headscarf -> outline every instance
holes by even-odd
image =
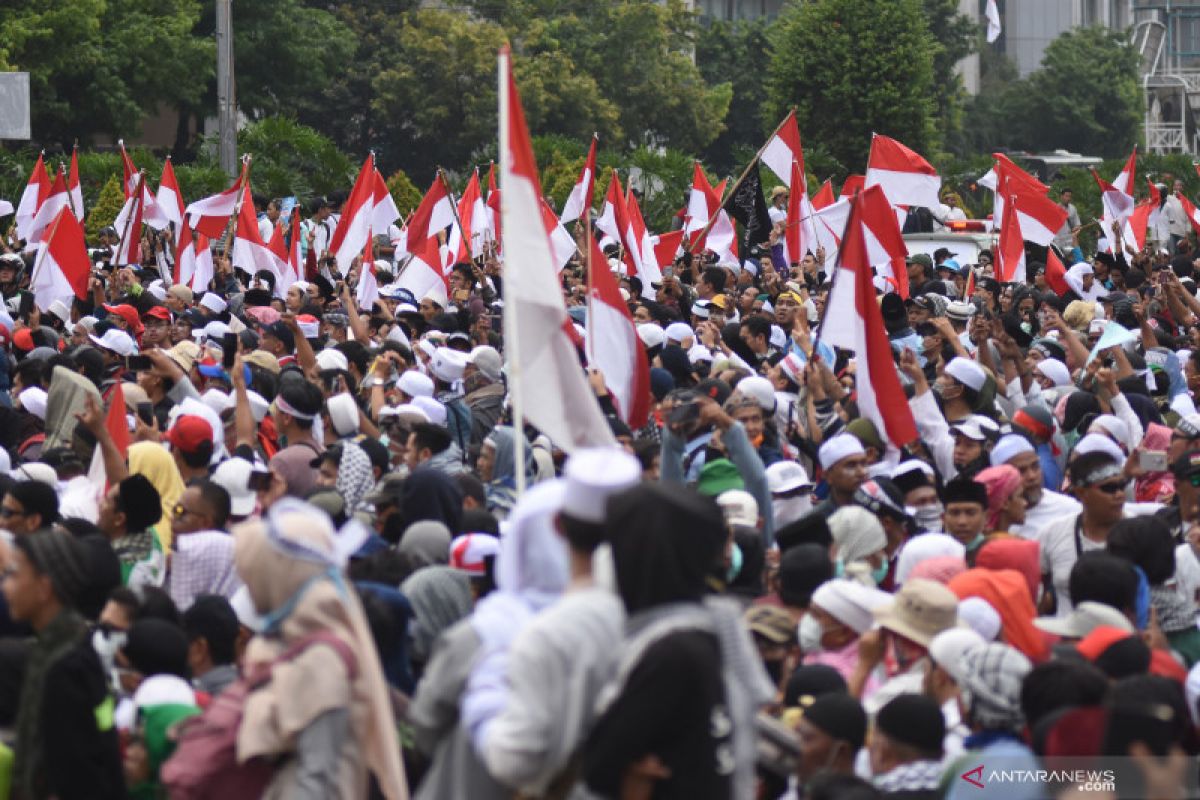
[[[491,443],[495,449],[495,456],[491,483],[514,487],[516,480],[515,445],[515,437],[516,433],[513,427],[505,425],[497,425],[485,439],[485,443]],[[529,473],[532,466],[532,456],[531,449],[527,444],[524,450],[526,478],[530,477]]]
[[[363,499],[371,490],[375,483],[372,466],[369,456],[358,444],[352,441],[343,441],[342,446],[342,455],[340,460],[336,482],[336,490],[344,497],[346,518],[363,509]]]
[[[342,581],[337,537],[327,516],[299,500],[278,502],[267,517],[235,527],[235,564],[258,611],[267,615],[267,631],[275,634],[256,636],[247,646],[245,664],[266,664],[276,659],[289,646],[314,633],[328,630],[354,652],[357,673],[351,685],[350,718],[355,737],[383,794],[390,799],[408,798],[407,784],[396,741],[396,726],[389,694],[366,617],[357,597]],[[294,747],[295,739],[313,720],[331,709],[345,691],[344,678],[337,672],[314,670],[312,661],[301,658],[273,666],[271,681],[247,697],[237,745],[239,762],[257,755],[284,755]]]
[[[160,444],[153,442],[140,442],[128,446],[128,465],[130,474],[143,474],[159,493],[162,509],[162,517],[154,526],[164,550],[169,550],[172,542],[171,520],[174,508],[185,489],[183,482],[172,455]]]
[[[472,624],[481,642],[481,653],[471,674],[461,704],[462,720],[480,752],[485,744],[490,721],[507,705],[507,654],[511,643],[535,615],[555,602],[561,595],[570,579],[567,547],[555,525],[556,516],[563,506],[566,481],[556,480],[536,485],[524,494],[503,526],[496,568],[497,589],[479,602],[472,617]]]
[[[836,557],[846,564],[862,560],[886,548],[887,540],[881,524],[876,516],[860,506],[850,505],[838,509],[828,520],[831,535],[837,548]]]
[[[951,579],[967,570],[966,562],[962,556],[947,555],[924,559],[916,564],[908,574],[907,580],[920,578],[935,581],[944,585],[948,584]]]
[[[1036,613],[1025,578],[1020,573],[1013,570],[1001,570],[997,571],[975,568],[958,575],[949,582],[948,587],[961,599],[969,597],[980,597],[995,609],[1000,616],[1004,640],[1035,663],[1045,659],[1048,647],[1046,638],[1033,623]]]
[[[1014,538],[996,539],[988,540],[976,554],[975,567],[992,570],[1013,570],[1022,574],[1028,586],[1031,598],[1036,605],[1038,597],[1038,589],[1041,584],[1040,545],[1037,541]]]
[[[965,547],[950,535],[942,533],[924,533],[914,537],[903,545],[897,558],[895,574],[895,582],[898,587],[910,578],[913,568],[923,560],[943,556],[954,556],[965,558]]]
[[[999,643],[989,643],[983,647],[971,649],[961,657],[959,668],[963,678],[959,682],[963,703],[968,708],[972,720],[985,731],[1017,732],[1024,726],[1024,718],[1020,703],[1020,694],[1023,681],[1032,668],[1030,661],[1013,647]]]
[[[42,448],[47,451],[55,447],[72,446],[72,437],[77,425],[76,414],[84,411],[86,407],[86,399],[89,395],[100,407],[104,406],[101,396],[95,385],[82,375],[61,366],[55,366],[52,372],[47,398],[45,426],[46,439]]]
[[[435,520],[424,520],[412,524],[402,535],[397,547],[399,553],[408,556],[417,562],[418,568],[433,565],[443,565],[448,563],[452,538],[451,531],[442,523]]]
[[[987,525],[989,530],[993,531],[997,530],[1004,508],[1021,487],[1022,481],[1019,470],[1009,464],[1002,464],[984,469],[975,476],[975,480],[985,486],[987,492],[988,508]]]
[[[469,579],[465,574],[447,566],[438,565],[421,569],[409,576],[401,585],[400,590],[409,600],[414,614],[410,630],[414,658],[421,663],[427,662],[431,655],[434,641],[442,632],[470,614],[472,609],[472,598]]]
[[[451,532],[458,531],[461,519],[463,492],[454,479],[435,469],[429,468],[417,468],[401,484],[401,496],[396,513],[402,516],[403,524],[399,530],[406,530],[412,523],[424,520],[434,520],[442,522]]]

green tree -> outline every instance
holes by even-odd
[[[932,41],[933,71],[933,93],[940,141],[945,142],[953,140],[961,129],[963,106],[965,95],[961,77],[956,70],[957,63],[969,55],[975,48],[981,33],[978,23],[958,12],[959,0],[923,0],[925,14]]]
[[[94,239],[103,228],[113,224],[123,205],[125,199],[120,178],[115,174],[110,177],[101,190],[98,201],[95,206],[89,209],[85,221],[85,229],[89,238]]]
[[[764,19],[749,21],[715,21],[702,28],[697,41],[696,58],[702,77],[712,85],[730,81],[732,93],[725,129],[703,152],[703,159],[723,173],[734,170],[741,161],[734,154],[739,145],[757,149],[762,143],[763,131],[771,129],[778,121],[763,119],[763,108],[766,101],[766,85],[759,77],[764,67],[769,45],[768,39],[769,23]]]
[[[847,170],[860,171],[864,167],[872,132],[894,136],[919,152],[931,153],[938,146],[933,91],[933,44],[923,13],[922,0],[877,0],[868,4],[857,0],[791,0],[771,32],[771,53],[767,83],[767,119],[781,119],[791,105],[797,105],[800,128],[807,140],[819,144]]]
[[[213,70],[213,42],[192,34],[202,9],[198,0],[76,0],[68,4],[47,0],[0,4],[0,64],[30,72],[34,139],[40,142],[68,147],[77,138],[86,144],[96,134],[127,135],[135,132],[143,116],[160,108],[198,101]]]
[[[1017,121],[1027,147],[1034,149],[1064,148],[1090,155],[1114,157],[1126,154],[1140,138],[1139,128],[1143,111],[1143,95],[1137,78],[1140,56],[1124,34],[1098,27],[1070,30],[1053,41],[1045,50],[1040,68],[1031,74],[1020,91]]]

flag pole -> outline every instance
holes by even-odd
[[[586,219],[591,209],[584,209],[585,224],[584,231],[586,282],[587,298],[587,309],[585,336],[585,349],[589,367],[595,363],[594,349],[595,333],[593,328],[596,318],[593,312],[594,304],[594,283],[593,270],[595,266],[593,262],[590,219]],[[606,263],[603,268],[608,268]]]
[[[143,200],[143,194],[144,170],[139,170],[134,186],[134,192],[131,198],[134,204],[141,204]],[[121,244],[118,253],[123,249],[127,253],[131,252],[126,244],[130,226],[134,215],[132,206],[131,211],[125,220],[124,229],[120,240]],[[140,242],[139,244],[139,257],[140,255]]]
[[[518,497],[523,496],[526,485],[526,471],[525,467],[526,447],[524,432],[523,399],[521,374],[522,368],[519,352],[519,338],[516,333],[518,315],[514,303],[504,303],[503,333],[509,368],[509,388],[511,393],[514,435],[515,488]],[[498,58],[499,138],[499,151],[501,155],[500,179],[503,183],[503,161],[505,157],[511,159],[510,146],[510,103],[508,75],[510,67],[508,47],[501,48]],[[501,212],[508,196],[501,184]]]
[[[457,208],[457,204],[454,200],[454,195],[450,187],[443,169],[439,166],[437,169],[438,176],[447,192],[447,194],[451,201],[450,204],[456,225],[459,230],[461,240],[466,248],[469,258],[471,251],[471,244],[463,227],[461,221]],[[457,253],[452,254],[457,262]]]
[[[709,215],[709,219],[699,234],[695,238],[695,242],[704,239],[716,220],[717,214],[734,194],[747,177],[752,168],[756,165],[774,137],[782,128],[790,115],[790,112],[775,128],[762,145],[734,183],[727,190],[724,197],[720,198],[720,202],[717,211]],[[691,253],[690,242],[683,247],[686,253]]]
[[[245,197],[245,192],[248,187],[250,167],[252,158],[250,154],[244,154],[242,172],[239,178],[239,192],[234,211],[231,217],[229,227],[226,232],[225,241],[223,245],[223,257],[232,259],[232,248],[235,242],[239,216]]]

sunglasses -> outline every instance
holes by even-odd
[[[1108,494],[1116,494],[1123,493],[1128,485],[1128,481],[1122,480],[1111,481],[1100,484],[1094,485],[1090,487]]]

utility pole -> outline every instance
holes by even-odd
[[[219,145],[218,152],[220,167],[232,177],[236,175],[239,166],[237,156],[237,119],[234,74],[234,55],[232,21],[232,0],[216,0],[217,86]]]

